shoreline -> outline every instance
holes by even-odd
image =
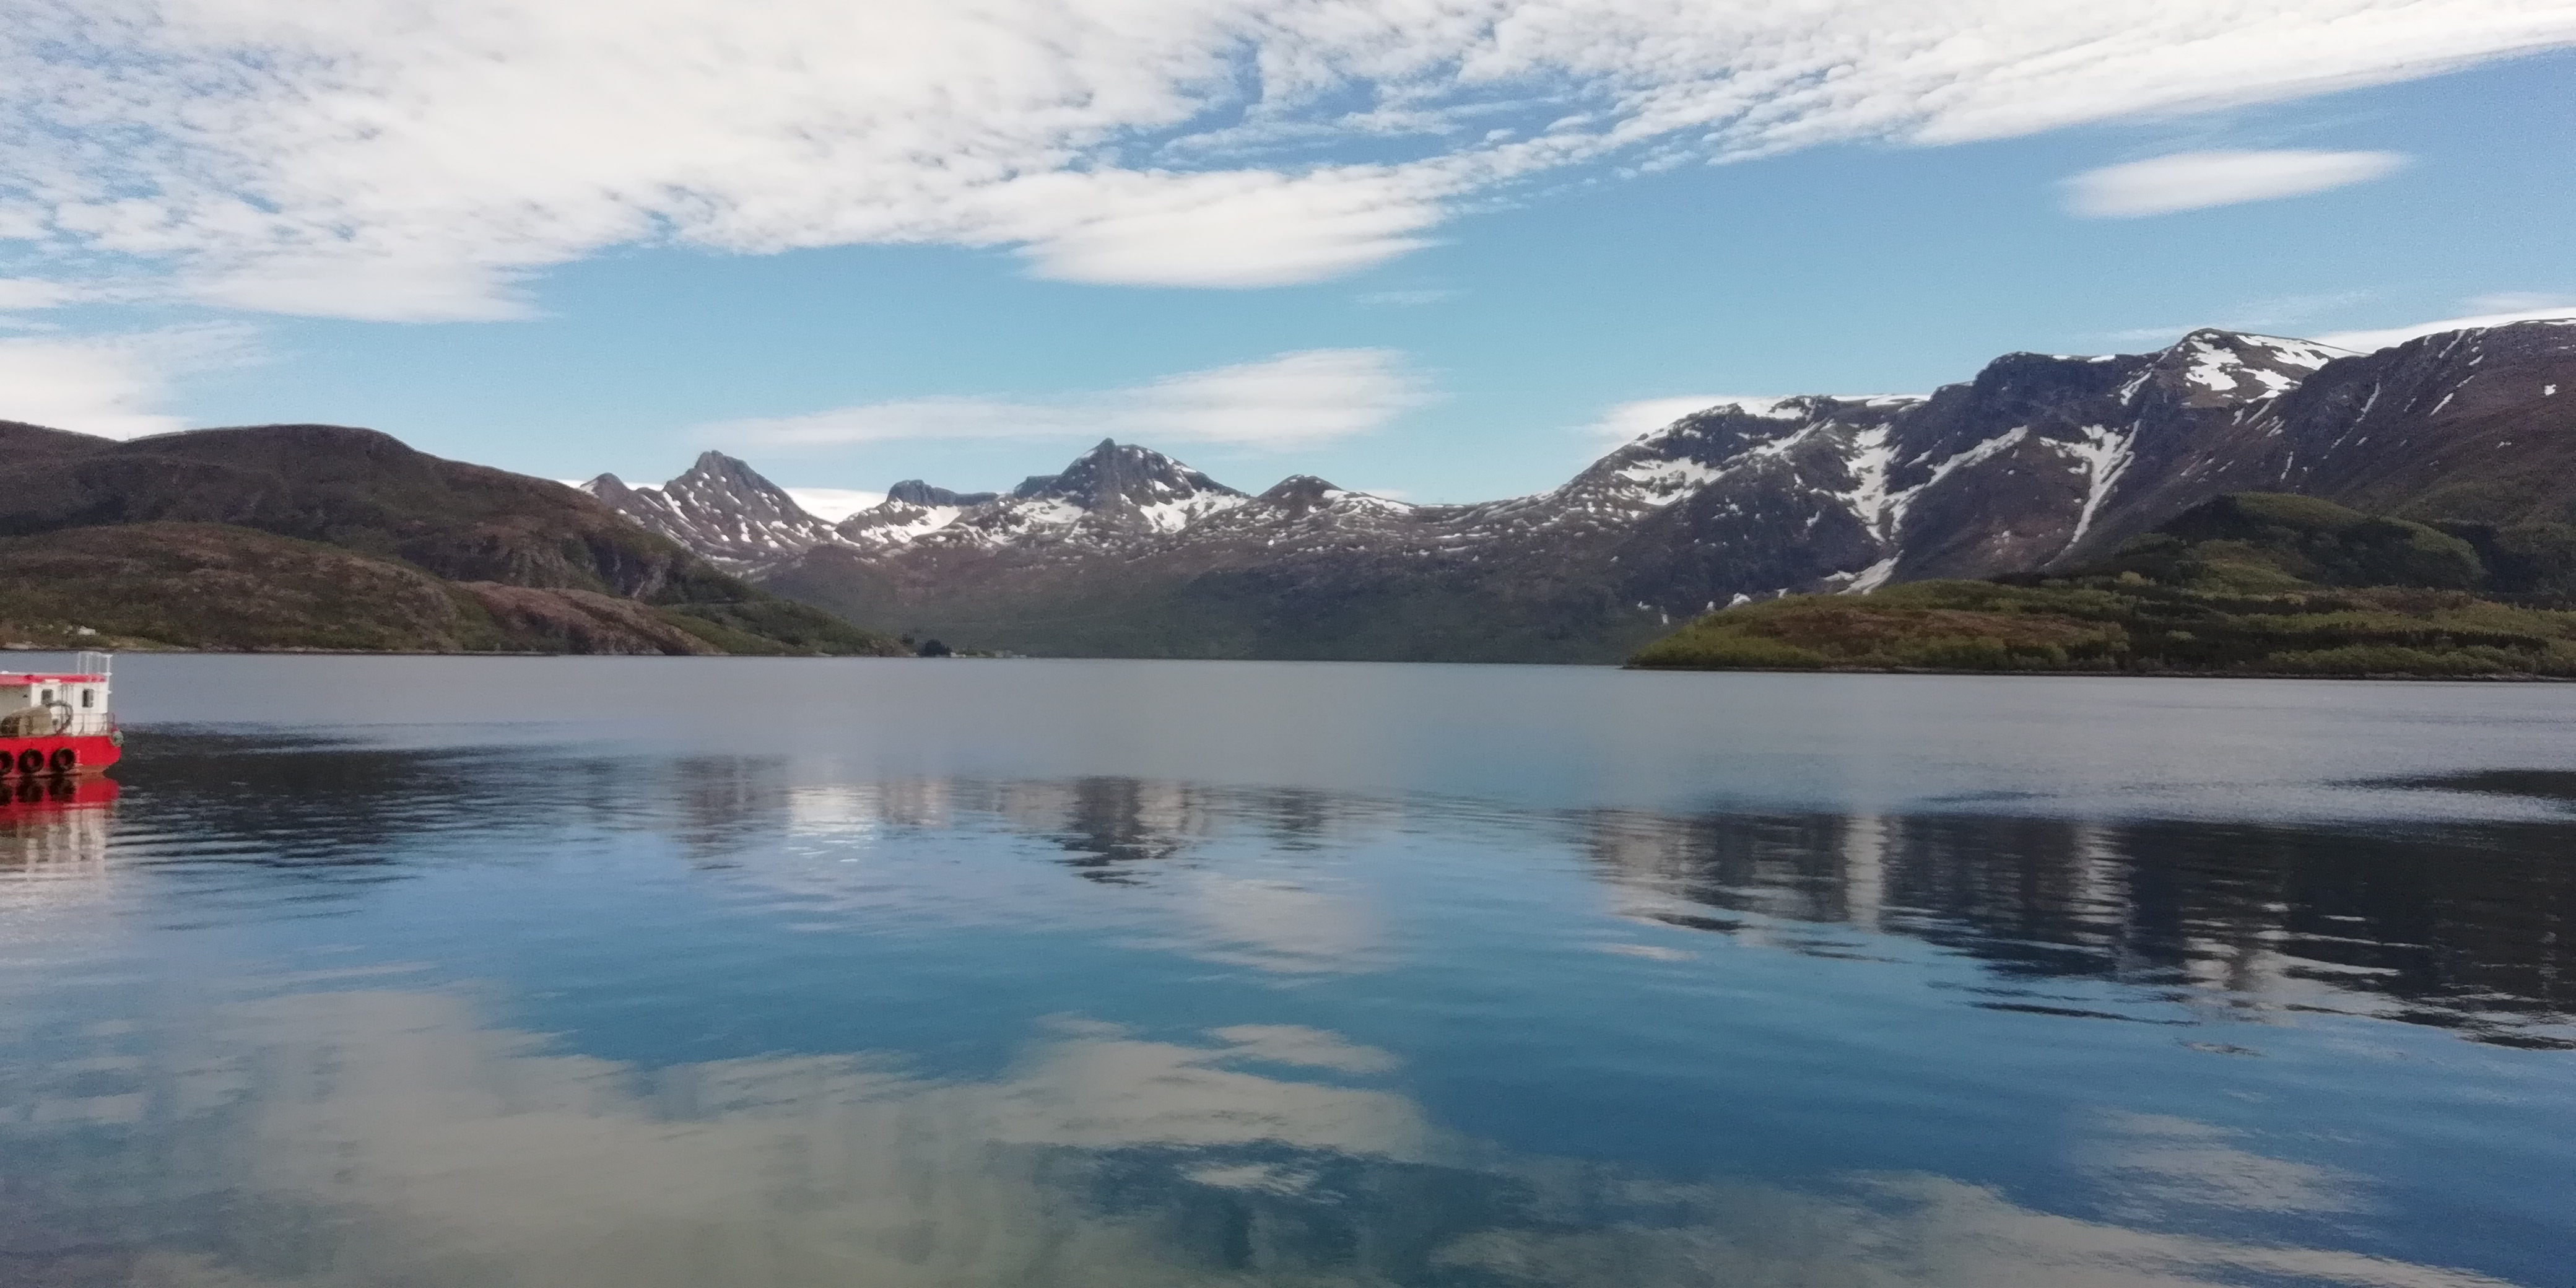
[[[105,652],[117,656],[234,656],[257,657],[280,656],[416,657],[485,658],[612,658],[791,659],[832,660],[840,659],[921,660],[910,654],[772,654],[744,653],[694,654],[636,653],[597,653],[481,650],[467,651],[322,649],[286,647],[268,649],[152,648],[122,648],[94,644],[51,646],[0,643],[0,652],[41,653]]]
[[[1812,674],[2025,677],[2035,678],[2066,677],[2153,679],[2245,679],[2351,681],[2442,681],[2551,684],[2576,683],[2576,676],[2554,676],[2523,673],[2433,674],[2395,672],[2347,673],[2159,670],[2153,671],[2054,669],[1958,669],[1850,666],[1793,668],[1647,666],[1623,664],[1617,669],[1643,673],[1706,674]]]
[[[2234,671],[2026,669],[1959,669],[1849,666],[1794,668],[1638,666],[1630,663],[1413,661],[1389,659],[1038,657],[995,658],[958,655],[942,658],[871,654],[730,654],[584,653],[517,651],[342,650],[301,648],[249,649],[156,648],[103,650],[124,656],[343,657],[390,657],[523,659],[550,658],[735,660],[998,661],[1274,662],[1348,662],[1367,665],[1475,665],[1573,667],[1593,666],[1638,673],[1697,674],[1978,676],[2028,678],[2212,679],[2563,684],[2576,683],[2576,677],[2527,674],[2469,674],[2261,672]],[[63,653],[80,649],[11,643],[0,645],[0,652]]]

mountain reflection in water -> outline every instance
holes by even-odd
[[[2541,1283],[2564,1150],[2496,1144],[2487,1185],[2451,1196],[2473,1219],[2429,1206],[2453,1185],[2417,1146],[2493,1102],[2465,1140],[2514,1131],[2512,1093],[2567,1086],[2571,823],[2283,824],[1514,807],[1488,800],[1095,777],[866,779],[799,756],[625,756],[518,746],[396,750],[280,736],[143,735],[122,802],[6,817],[0,855],[0,1282],[44,1288],[351,1288],[1270,1284],[2162,1288],[2224,1284],[2462,1288]],[[2316,1097],[2297,1131],[2256,1127],[2242,1106],[2287,1101],[2343,1059],[2432,1106],[2418,1124]],[[2176,1095],[2174,1069],[2212,1070],[2207,1094]]]
[[[324,882],[382,879],[417,839],[457,834],[530,843],[584,830],[658,833],[702,866],[742,867],[806,900],[877,905],[905,889],[800,861],[818,840],[862,847],[941,834],[1013,834],[1088,882],[1198,895],[1216,916],[1314,967],[1369,950],[1365,909],[1336,907],[1325,890],[1235,876],[1225,847],[1249,841],[1273,857],[1334,851],[1401,834],[1456,833],[1584,859],[1618,915],[1796,953],[1867,953],[1853,932],[1905,937],[1966,955],[1991,975],[1993,1006],[2043,1008],[2050,978],[2131,983],[2142,1001],[2190,1002],[2212,1020],[2316,1009],[2439,1026],[2484,1043],[2576,1050],[2576,823],[2489,822],[2351,827],[2162,821],[2097,823],[2018,816],[1517,811],[1481,802],[1094,778],[1029,783],[927,778],[856,784],[806,782],[785,758],[693,757],[666,763],[552,757],[509,748],[432,752],[323,748],[251,751],[229,740],[189,739],[170,745],[151,770],[165,821],[234,845],[191,844],[168,856],[182,867],[235,863],[280,867]],[[1018,891],[1044,917],[1052,885]],[[1233,898],[1269,905],[1239,917],[1222,908]],[[995,889],[966,902],[986,906],[1008,898]],[[934,884],[914,893],[940,901],[953,893]]]
[[[2089,824],[2035,818],[1669,817],[1606,814],[1590,820],[1589,849],[1630,915],[1814,953],[1863,951],[1839,929],[1902,935],[1969,955],[1994,975],[1991,1006],[2045,1011],[2049,979],[2100,979],[2142,986],[2140,997],[2221,1008],[2245,1018],[2292,1010],[2345,1012],[2445,1027],[2482,1042],[2576,1050],[2575,868],[2567,860],[2568,828],[2519,824],[2382,832],[2173,823]]]

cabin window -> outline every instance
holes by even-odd
[[[44,689],[40,701],[44,704],[50,704],[57,699],[57,694],[56,690],[50,689]]]
[[[80,693],[80,706],[85,709],[94,708],[96,704],[96,693],[94,689],[84,688]]]

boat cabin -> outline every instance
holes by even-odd
[[[106,735],[115,727],[109,704],[110,675],[104,659],[83,655],[84,670],[58,673],[28,673],[0,672],[0,735],[76,737]],[[51,711],[51,721],[27,714],[39,709]],[[43,730],[23,727],[44,724]]]

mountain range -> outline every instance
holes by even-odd
[[[2076,565],[2224,493],[2300,493],[2406,519],[2445,522],[2497,566],[2542,582],[2576,572],[2576,324],[2535,322],[2434,335],[2364,355],[2293,339],[2202,329],[2157,352],[2104,356],[2009,354],[1924,397],[1788,397],[1714,405],[1619,447],[1550,492],[1470,505],[1414,505],[1297,475],[1249,495],[1151,449],[1108,441],[1005,492],[960,493],[907,479],[881,504],[834,525],[813,517],[742,462],[713,451],[662,488],[636,488],[603,474],[584,489],[630,519],[777,593],[873,626],[934,634],[961,646],[1041,654],[1487,661],[1613,661],[1679,620],[1732,604],[1938,578],[1976,578]]]

